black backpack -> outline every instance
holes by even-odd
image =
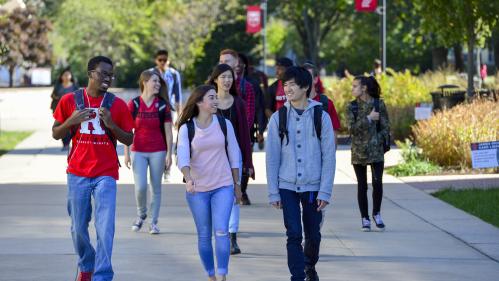
[[[328,112],[328,110],[329,100],[327,96],[323,94],[320,94],[320,103],[322,104],[324,112]]]
[[[160,125],[159,128],[163,138],[163,139],[166,144],[166,136],[164,126],[165,120],[167,116],[167,109],[168,105],[165,100],[161,97],[158,96],[158,108]],[[134,105],[134,110],[133,108],[132,115],[134,121],[138,115],[138,111],[140,103],[140,95],[132,100]]]
[[[388,136],[383,139],[383,149],[384,153],[388,152],[391,148],[390,146],[391,138],[390,133],[388,133]],[[358,115],[359,109],[358,103],[357,100],[353,100],[350,104],[351,104],[352,113],[353,113],[355,121],[356,121]],[[379,112],[380,108],[379,109],[379,104],[380,100],[377,98],[375,98],[373,103],[376,112]],[[379,121],[376,121],[376,131],[379,133],[381,130]]]
[[[279,134],[281,141],[281,146],[284,138],[285,136],[287,140],[286,145],[290,144],[289,143],[289,139],[287,127],[287,108],[288,107],[284,106],[280,108],[278,112],[279,116]],[[317,138],[321,141],[322,122],[322,118],[323,106],[316,105],[315,107],[314,105],[314,125]]]
[[[84,93],[83,89],[79,89],[73,93],[76,107],[76,110],[81,110],[85,109],[84,98]],[[116,149],[117,145],[117,140],[116,138],[109,128],[107,128],[102,122],[102,126],[106,134],[113,145],[116,155],[119,167],[121,166]],[[106,108],[106,109],[110,110],[113,104],[115,99],[115,95],[107,91],[102,102],[102,107]],[[80,125],[75,125],[70,130],[70,138],[72,139],[76,133]],[[71,151],[68,156],[69,159],[73,151]]]

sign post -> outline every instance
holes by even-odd
[[[382,63],[382,70],[385,71],[386,69],[386,0],[383,0],[383,5],[379,7],[376,5],[378,4],[377,0],[355,0],[355,7],[356,11],[361,12],[366,12],[370,13],[375,12],[380,15],[380,55]]]

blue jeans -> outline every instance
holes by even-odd
[[[228,271],[229,258],[230,254],[230,243],[228,231],[229,218],[233,203],[234,195],[234,188],[232,185],[218,188],[214,190],[206,192],[186,193],[186,198],[195,222],[198,235],[198,249],[201,260],[209,277],[215,275],[212,241],[212,232],[214,231],[215,235],[217,266],[217,273],[220,275],[227,275]]]
[[[158,220],[161,203],[162,177],[165,167],[165,163],[166,151],[153,152],[149,153],[139,152],[135,151],[131,153],[132,167],[134,175],[135,189],[135,195],[137,207],[137,215],[144,219],[147,215],[147,171],[149,165],[149,173],[152,198],[150,207],[153,224],[157,224]]]
[[[233,204],[230,216],[229,225],[229,232],[232,233],[238,233],[240,221],[240,205],[236,203],[236,199],[234,196]],[[240,162],[239,171],[239,176],[240,180],[242,178],[242,174],[243,166],[242,161]],[[241,154],[241,158],[242,160],[242,156]]]
[[[305,278],[305,266],[314,267],[319,258],[319,250],[321,239],[320,226],[322,222],[323,216],[321,211],[318,212],[317,197],[318,192],[308,192],[298,193],[290,190],[280,189],[281,202],[283,207],[283,211],[284,223],[286,228],[287,242],[288,267],[291,274],[291,281],[303,281]],[[305,246],[303,250],[302,246],[302,220],[303,222],[303,228],[305,235]]]
[[[67,208],[72,221],[71,228],[71,233],[75,251],[79,258],[78,263],[80,271],[85,272],[94,272],[93,281],[108,281],[113,279],[114,273],[112,267],[111,260],[115,227],[116,189],[116,181],[114,178],[107,176],[92,178],[79,177],[72,174],[67,174],[68,188],[68,201]],[[93,195],[95,207],[95,214],[94,218],[97,237],[97,246],[95,251],[91,244],[88,231],[88,227],[92,214],[92,197]]]

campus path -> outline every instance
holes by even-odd
[[[382,210],[387,227],[385,232],[364,233],[359,230],[360,222],[356,198],[356,183],[347,147],[340,147],[337,154],[337,165],[333,204],[328,207],[322,233],[321,258],[316,268],[322,281],[337,280],[346,281],[363,280],[423,280],[448,281],[467,280],[494,281],[499,275],[499,229],[492,226],[390,176],[385,175],[385,189]],[[51,139],[48,89],[36,89],[32,93],[12,94],[0,92],[0,128],[7,129],[21,128],[37,131],[8,154],[0,158],[0,281],[68,281],[74,279],[76,263],[69,231],[70,221],[66,211],[65,154],[60,152],[60,143]],[[161,234],[153,237],[145,232],[136,233],[130,232],[130,224],[136,216],[131,171],[121,168],[118,191],[115,241],[113,259],[116,281],[165,280],[191,281],[206,280],[197,253],[195,228],[184,197],[184,191],[177,169],[173,169],[169,182],[164,185],[160,222]],[[264,152],[255,152],[257,180],[251,183],[249,193],[254,205],[241,208],[241,225],[239,241],[243,254],[231,258],[229,280],[250,281],[270,281],[289,280],[286,259],[284,227],[281,213],[268,206],[266,197]],[[387,163],[397,161],[397,150],[389,152]],[[93,226],[90,231],[95,239]]]

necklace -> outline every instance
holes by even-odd
[[[87,92],[87,90],[85,87],[85,95],[87,99],[88,104],[88,108],[92,108],[91,107],[89,96]],[[107,94],[107,92],[106,92],[103,99],[102,99],[101,103],[99,107],[103,107],[102,106]]]

